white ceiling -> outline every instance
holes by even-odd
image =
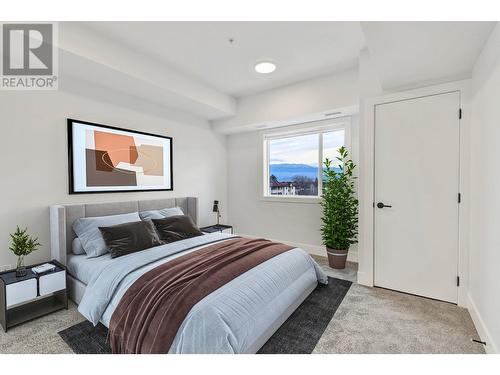
[[[470,78],[473,66],[496,22],[361,22],[371,58],[376,69],[382,86],[387,90],[392,90],[440,83],[459,79]]]
[[[238,97],[311,78],[356,65],[360,49],[364,47],[364,38],[359,22],[92,22],[85,25],[125,46],[155,59],[223,93]],[[256,73],[253,68],[254,64],[262,60],[270,60],[276,63],[277,69],[273,74],[265,75]],[[233,38],[234,42],[230,43],[228,38]]]
[[[244,99],[234,99],[283,86],[298,87],[304,97],[315,98],[308,79],[318,77],[317,81],[326,81],[327,75],[339,77],[348,74],[346,68],[358,66],[361,49],[368,49],[372,76],[388,91],[413,88],[471,77],[473,66],[494,26],[493,22],[331,22],[64,22],[60,24],[60,65],[63,76],[59,87],[83,95],[94,95],[90,85],[80,85],[82,80],[108,90],[105,96],[114,98],[119,91],[129,96],[128,104],[133,105],[138,98],[159,108],[184,112],[205,121],[233,117],[242,111],[241,104]],[[256,73],[253,68],[255,63],[264,60],[271,60],[277,64],[277,69],[273,74],[264,75]],[[276,95],[279,102],[284,102],[279,89],[268,91],[263,95]],[[357,105],[357,101],[341,105]],[[264,117],[256,122],[270,121]],[[356,83],[354,90],[360,90]]]
[[[119,96],[124,93],[130,100],[139,99],[144,102],[165,108],[169,113],[171,108],[207,120],[230,116],[235,113],[236,103],[234,98],[207,86],[176,70],[172,69],[150,56],[139,53],[121,44],[101,33],[95,32],[84,25],[76,22],[60,22],[59,27],[59,63],[61,78],[59,84],[59,89],[86,96],[94,97],[94,90],[110,98]],[[138,103],[130,103],[129,99],[126,104],[135,107],[142,106]],[[89,89],[96,84],[96,90]],[[88,85],[81,85],[83,80]],[[106,94],[102,93],[103,89],[107,90]]]

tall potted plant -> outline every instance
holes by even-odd
[[[356,166],[349,157],[346,148],[342,146],[339,150],[339,156],[336,158],[340,164],[338,168],[332,168],[333,161],[327,158],[324,163],[323,187],[321,204],[323,211],[321,232],[323,243],[326,246],[329,264],[331,268],[341,269],[345,268],[349,246],[357,242],[358,224],[358,200],[355,195],[354,182],[356,177],[352,174]]]
[[[16,276],[21,277],[26,276],[27,272],[24,263],[24,257],[34,251],[36,251],[41,244],[38,242],[38,238],[33,237],[27,233],[27,228],[21,230],[18,225],[15,233],[10,234],[12,241],[11,245],[9,248],[14,254],[18,256],[16,271]]]

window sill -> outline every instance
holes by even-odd
[[[281,203],[289,203],[312,204],[318,204],[321,202],[321,198],[319,197],[292,196],[261,196],[261,201]]]

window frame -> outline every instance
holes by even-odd
[[[321,196],[298,196],[270,195],[269,190],[269,166],[270,140],[312,134],[319,134],[318,159],[319,165],[323,165],[323,134],[338,130],[344,130],[344,145],[350,153],[351,149],[351,117],[342,117],[342,118],[323,120],[295,125],[261,132],[261,144],[262,150],[261,166],[260,197],[262,201],[277,202],[302,203],[311,203],[318,204],[321,200]],[[322,179],[319,172],[322,168],[318,168],[318,194],[322,191]]]

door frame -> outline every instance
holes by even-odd
[[[375,154],[375,105],[456,91],[460,92],[460,106],[462,110],[462,117],[459,121],[460,154],[459,159],[459,191],[462,197],[459,209],[458,238],[458,274],[461,283],[458,287],[457,300],[459,306],[467,307],[467,294],[469,279],[469,252],[468,248],[469,238],[470,186],[470,140],[471,90],[471,79],[454,82],[390,94],[361,100],[360,110],[361,110],[359,133],[360,150],[359,155],[359,230],[358,260],[359,262],[358,283],[367,286],[374,286],[374,213]]]

